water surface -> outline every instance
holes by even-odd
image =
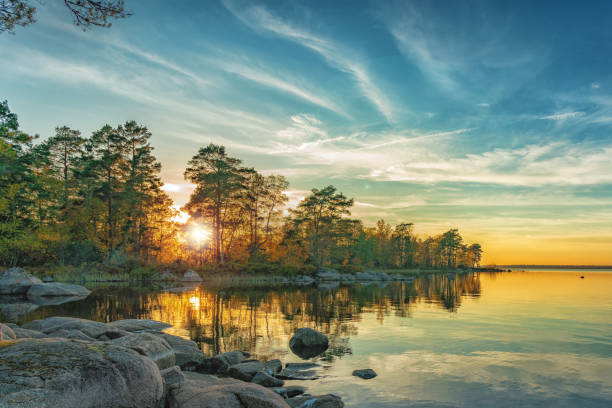
[[[571,271],[519,272],[458,276],[454,281],[442,276],[425,277],[406,283],[313,287],[246,287],[242,285],[206,283],[187,292],[173,293],[159,289],[120,287],[96,288],[87,300],[55,306],[42,307],[24,317],[22,321],[57,315],[69,315],[104,321],[126,318],[147,318],[165,321],[175,326],[168,332],[195,340],[207,354],[240,349],[252,352],[260,359],[280,358],[284,362],[302,361],[288,349],[288,341],[295,329],[306,326],[318,329],[330,336],[331,346],[324,354],[311,360],[321,363],[321,379],[303,383],[311,393],[334,393],[341,396],[348,407],[551,407],[612,407],[612,271]],[[351,376],[352,370],[372,367],[379,377],[366,381]]]

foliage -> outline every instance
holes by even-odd
[[[381,219],[371,228],[349,216],[353,201],[332,186],[312,190],[293,210],[286,207],[289,182],[281,175],[263,175],[227,154],[223,146],[212,144],[201,148],[188,163],[183,176],[196,186],[184,209],[192,218],[188,224],[174,222],[177,215],[159,177],[161,166],[150,143],[152,135],[145,126],[129,121],[116,127],[105,125],[88,137],[66,126],[57,127],[53,135],[37,145],[34,138],[20,131],[18,119],[5,102],[0,103],[0,264],[5,266],[22,265],[55,265],[71,277],[94,272],[100,276],[126,274],[139,279],[151,276],[162,267],[180,273],[189,268],[197,268],[205,274],[275,274],[279,275],[312,274],[324,264],[344,272],[355,273],[371,267],[387,269],[446,268],[478,266],[482,257],[482,247],[476,243],[467,245],[457,229],[451,229],[437,236],[421,238],[415,235],[412,222],[393,226]],[[194,243],[190,236],[196,227],[211,230],[210,242],[204,240]]]

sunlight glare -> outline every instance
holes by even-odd
[[[190,229],[190,233],[189,235],[191,242],[197,245],[201,245],[210,240],[211,234],[210,230],[200,225],[193,225]]]

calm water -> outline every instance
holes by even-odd
[[[21,320],[31,320],[53,315],[69,315],[104,321],[126,318],[147,318],[165,321],[175,326],[168,332],[196,340],[207,354],[239,349],[250,351],[262,359],[279,358],[285,362],[301,361],[287,349],[289,338],[296,328],[307,326],[316,328],[330,336],[331,346],[325,354],[314,359],[321,364],[321,379],[304,383],[311,393],[337,393],[349,407],[535,407],[612,407],[612,271],[535,272],[518,272],[461,277],[454,281],[441,277],[417,279],[414,283],[397,283],[317,288],[313,287],[249,288],[205,284],[188,292],[172,293],[161,290],[113,287],[96,289],[88,299],[75,303],[39,308]],[[357,368],[373,368],[380,376],[367,382],[350,375]]]

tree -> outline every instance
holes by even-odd
[[[72,14],[74,19],[74,24],[85,29],[92,26],[105,27],[111,27],[110,19],[118,19],[127,17],[132,15],[131,12],[125,10],[124,0],[63,0],[64,4]],[[0,0],[0,33],[5,32],[13,33],[16,26],[20,26],[24,27],[33,23],[36,21],[35,15],[36,11],[33,0]]]
[[[185,207],[189,214],[196,219],[210,219],[213,227],[213,246],[215,254],[215,260],[220,263],[224,263],[225,251],[225,240],[228,234],[228,228],[230,234],[237,210],[234,206],[239,196],[244,192],[247,172],[241,166],[241,160],[227,156],[224,146],[212,144],[201,148],[195,156],[188,162],[188,166],[184,174],[185,179],[197,185]]]
[[[50,165],[56,174],[60,175],[63,186],[63,200],[62,204],[65,209],[68,205],[68,202],[74,183],[72,183],[73,173],[76,163],[82,155],[85,139],[81,137],[80,131],[71,129],[66,126],[55,128],[56,134],[45,142],[43,146],[47,149]]]
[[[292,236],[299,235],[304,237],[308,243],[311,260],[316,266],[321,266],[324,261],[323,243],[327,244],[327,249],[332,244],[335,236],[335,228],[345,215],[350,215],[349,209],[354,203],[353,199],[349,199],[341,193],[338,193],[335,187],[330,185],[322,189],[312,189],[311,194],[301,201],[295,210],[291,210],[293,229]]]

